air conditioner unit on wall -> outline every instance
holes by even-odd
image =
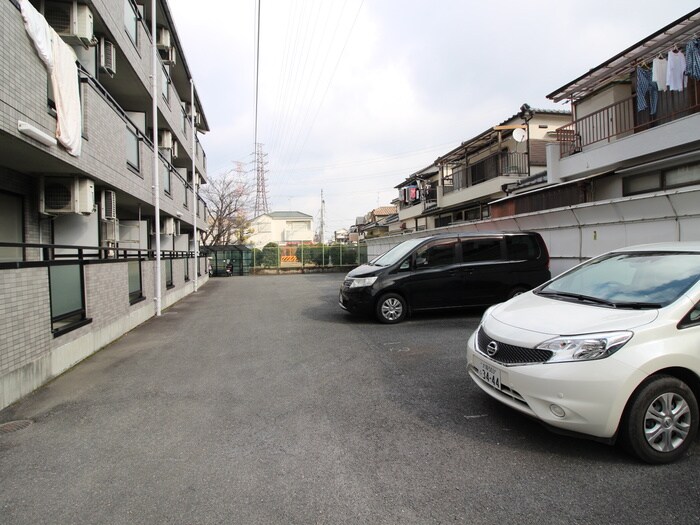
[[[173,141],[172,132],[169,130],[162,129],[164,130],[159,130],[158,137],[158,147],[161,148],[172,149],[173,145]]]
[[[171,47],[171,43],[170,32],[167,28],[163,27],[159,27],[157,30],[157,35],[156,44],[159,49],[165,49]]]
[[[116,193],[111,190],[103,190],[101,194],[101,218],[105,220],[113,220],[117,218],[116,209]]]
[[[113,43],[102,37],[100,40],[99,51],[100,49],[100,69],[112,77],[113,77],[116,72],[116,49]]]
[[[109,220],[101,221],[101,239],[103,244],[114,244],[120,241],[120,230],[119,221],[115,219],[116,220]]]
[[[71,2],[65,2],[54,0],[43,0],[41,6],[41,11],[49,25],[61,36],[66,43],[73,45],[82,45],[86,48],[96,44],[93,31],[93,16],[91,10],[87,5],[79,4],[74,0]]]
[[[86,177],[46,177],[41,179],[40,200],[40,213],[52,215],[75,213],[80,214],[89,214],[93,212],[95,207],[94,182]]]
[[[166,48],[159,48],[159,53],[162,60],[165,65],[175,66],[176,62],[176,53],[174,45]]]
[[[175,219],[172,217],[165,217],[162,222],[161,234],[166,235],[175,235]]]

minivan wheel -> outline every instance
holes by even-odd
[[[687,384],[677,378],[669,376],[658,376],[649,380],[633,395],[621,429],[624,444],[629,451],[643,461],[654,464],[670,463],[683,455],[694,441],[698,428],[698,404],[695,396]]]
[[[377,303],[376,310],[377,318],[383,323],[392,324],[401,322],[406,317],[407,309],[406,301],[404,299],[401,295],[394,293],[389,293],[382,296]]]

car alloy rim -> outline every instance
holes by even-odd
[[[382,315],[388,320],[392,321],[396,320],[401,316],[402,312],[402,306],[399,300],[394,298],[390,298],[382,304]]]
[[[689,405],[683,397],[676,393],[667,392],[657,397],[647,409],[644,423],[646,440],[652,448],[660,452],[670,452],[678,448],[685,440],[691,427],[691,415]]]

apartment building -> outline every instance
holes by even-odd
[[[129,0],[0,0],[0,77],[0,311],[0,408],[5,407],[191,292],[207,278],[206,263],[193,252],[198,229],[204,226],[206,208],[194,189],[206,182],[206,157],[197,136],[209,128],[166,1],[157,0],[155,14],[149,2]],[[152,82],[154,46],[157,50],[155,98]]]

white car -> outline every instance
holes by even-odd
[[[634,455],[649,463],[668,463],[682,456],[693,443],[698,430],[700,387],[700,241],[628,247],[597,257],[579,265],[536,289],[489,308],[467,344],[468,373],[479,387],[497,400],[544,423],[559,432],[577,434],[613,444],[619,438]]]

